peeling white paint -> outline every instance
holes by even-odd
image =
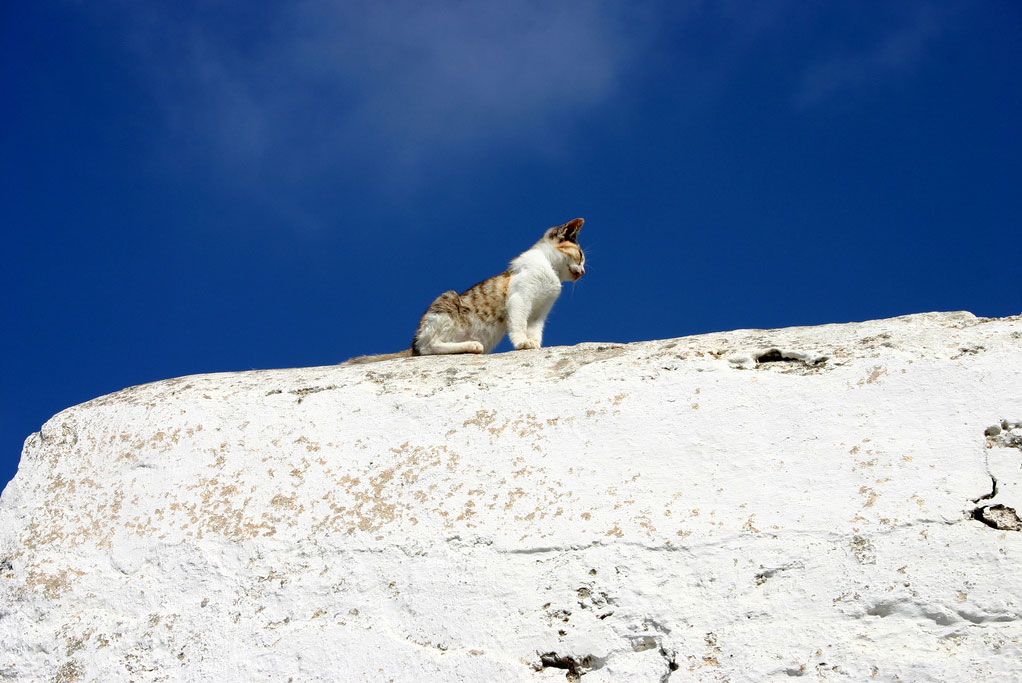
[[[989,320],[962,313],[932,313],[864,323],[766,331],[748,330],[625,345],[593,344],[487,356],[410,358],[375,364],[193,376],[128,389],[63,411],[27,440],[19,471],[0,501],[0,679],[34,680],[396,680],[758,680],[795,677],[856,680],[1003,680],[1022,676],[1022,532],[992,528],[1022,505],[1022,319]]]

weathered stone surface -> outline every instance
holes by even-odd
[[[489,356],[412,358],[375,364],[193,376],[128,389],[63,411],[27,440],[19,472],[0,498],[0,678],[21,681],[209,680],[588,681],[824,679],[869,680],[1005,680],[1022,678],[1022,428],[1022,319],[978,319],[967,313],[931,313],[857,324],[725,333],[624,345],[592,344]]]

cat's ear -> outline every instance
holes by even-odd
[[[584,219],[580,218],[576,218],[558,227],[555,234],[559,239],[567,241],[576,242],[578,233],[584,223]]]

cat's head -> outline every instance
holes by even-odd
[[[585,274],[585,255],[577,240],[577,236],[584,222],[583,218],[576,218],[564,224],[549,228],[544,235],[544,240],[553,248],[556,259],[554,265],[562,281],[576,281]]]

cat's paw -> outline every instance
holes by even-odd
[[[527,339],[520,344],[516,346],[516,350],[525,350],[536,349],[540,348],[540,344],[538,341],[531,339]]]
[[[470,353],[483,354],[485,350],[483,344],[479,342],[471,341],[466,343],[466,352]]]

